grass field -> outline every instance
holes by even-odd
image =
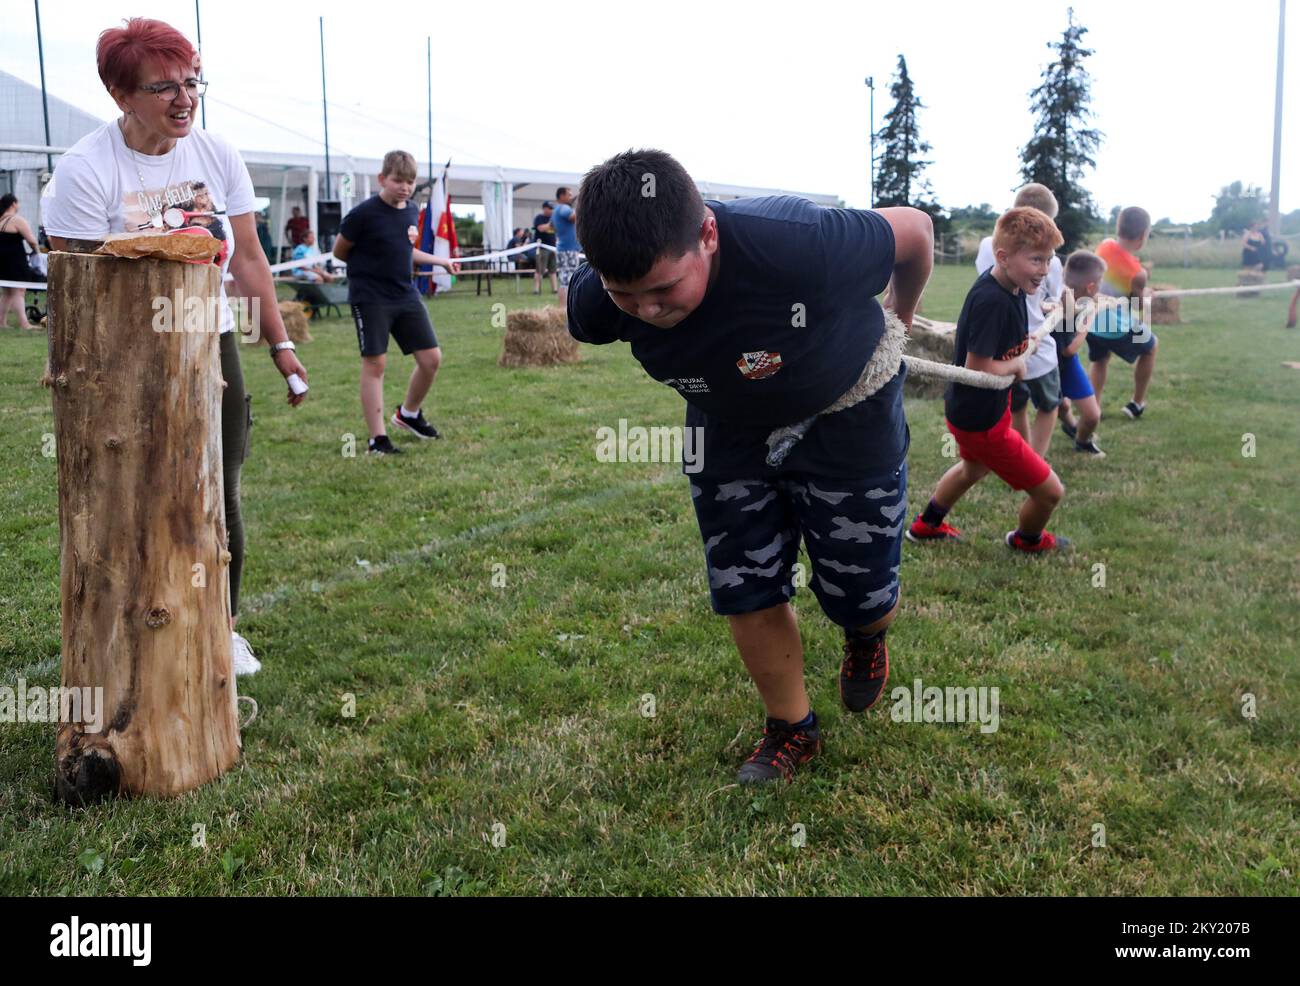
[[[902,609],[890,635],[892,686],[998,686],[1001,727],[892,722],[887,700],[862,719],[838,708],[839,635],[804,588],[798,596],[812,695],[828,752],[790,786],[757,792],[732,786],[735,769],[762,729],[761,706],[708,599],[693,514],[679,466],[595,461],[597,426],[681,424],[681,399],[647,379],[624,346],[587,347],[582,365],[548,370],[501,370],[490,303],[533,304],[506,287],[493,300],[457,292],[430,305],[446,359],[427,413],[447,437],[395,460],[343,455],[347,434],[365,442],[356,393],[357,360],[351,323],[324,321],[303,350],[313,397],[295,412],[262,349],[243,354],[256,420],[243,491],[249,542],[242,627],[265,667],[240,687],[261,704],[238,766],[213,785],[173,801],[126,801],[75,812],[51,804],[54,726],[0,723],[0,891],[9,894],[1296,894],[1300,862],[1300,703],[1296,662],[1300,623],[1300,371],[1300,332],[1282,329],[1286,296],[1184,300],[1185,325],[1164,328],[1148,414],[1137,424],[1119,414],[1132,374],[1113,368],[1099,438],[1109,458],[1083,462],[1059,440],[1049,456],[1068,488],[1054,528],[1077,542],[1073,560],[1011,558],[1001,540],[1018,501],[1005,487],[984,482],[952,514],[967,543],[904,552]],[[53,425],[49,396],[36,385],[46,351],[44,337],[0,329],[0,685],[58,683],[60,642],[56,465],[41,448]],[[943,470],[941,403],[909,401],[913,512]],[[926,296],[926,314],[954,319],[973,272],[941,267]],[[1163,271],[1189,287],[1234,283],[1234,270]],[[400,397],[410,361],[390,363],[389,405]],[[654,695],[655,717],[642,716],[643,696]]]

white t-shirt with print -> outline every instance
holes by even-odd
[[[155,212],[171,210],[169,228],[179,222],[181,228],[202,226],[224,243],[218,258],[225,278],[235,246],[231,217],[253,212],[254,192],[248,170],[238,152],[222,138],[201,129],[179,139],[171,152],[156,157],[128,149],[117,121],[109,122],[82,138],[60,158],[41,199],[42,222],[48,235],[71,239],[101,240],[108,233],[153,229],[150,219]],[[221,289],[221,333],[233,331],[236,323],[227,300],[224,279]]]
[[[1050,262],[1048,273],[1035,294],[1025,296],[1028,315],[1028,330],[1031,335],[1040,328],[1045,320],[1042,308],[1043,301],[1050,300],[1058,303],[1063,289],[1063,267],[1058,257],[1053,255]],[[1058,365],[1058,353],[1051,339],[1044,339],[1033,354],[1027,358],[1025,379],[1036,379],[1048,373]],[[976,264],[977,271],[982,274],[996,263],[991,235],[981,241],[977,255]]]

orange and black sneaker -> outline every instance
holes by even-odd
[[[821,750],[820,730],[814,714],[810,726],[798,728],[784,720],[768,717],[763,738],[739,770],[737,779],[740,784],[763,784],[782,779],[789,781],[800,766],[808,761]]]
[[[886,684],[889,668],[887,648],[883,631],[871,637],[862,636],[852,631],[845,630],[844,656],[839,677],[839,687],[842,703],[850,712],[864,712],[876,703]]]
[[[961,541],[961,533],[944,521],[937,525],[926,524],[922,519],[922,515],[918,513],[911,525],[905,532],[905,537],[912,542],[935,541]]]
[[[1044,530],[1036,541],[1027,540],[1018,530],[1008,531],[1005,537],[1006,544],[1010,547],[1021,552],[1029,554],[1043,554],[1055,552],[1065,552],[1071,549],[1072,543],[1068,538],[1057,536]]]

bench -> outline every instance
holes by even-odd
[[[348,306],[348,286],[337,282],[329,283],[295,280],[289,280],[284,282],[293,285],[295,293],[294,300],[307,306],[311,319],[315,320],[323,314],[332,314],[341,318],[340,305]]]

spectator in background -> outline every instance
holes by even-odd
[[[274,246],[269,230],[269,218],[264,210],[256,214],[257,235],[259,244],[266,255],[269,263],[273,262]]]
[[[33,254],[38,254],[38,246],[30,226],[18,213],[19,202],[14,194],[6,194],[0,198],[0,280],[20,282],[28,281],[35,282],[40,279],[28,259],[25,244],[29,245]],[[0,327],[7,327],[8,315],[11,311],[16,314],[18,327],[22,329],[34,329],[27,318],[25,303],[25,288],[4,287],[0,291]]]
[[[577,196],[568,187],[557,187],[556,200],[558,205],[555,209],[552,222],[556,238],[558,278],[559,282],[558,301],[563,308],[567,303],[568,285],[581,264],[581,248],[576,231],[576,214],[573,204]]]
[[[307,217],[303,216],[299,207],[293,207],[291,211],[291,218],[286,222],[285,233],[291,247],[295,247],[304,242],[305,235],[310,229],[310,223]]]
[[[541,294],[541,281],[544,274],[549,273],[553,295],[558,292],[557,267],[556,252],[552,249],[545,249],[539,245],[535,257],[534,294]],[[539,214],[534,217],[533,234],[537,242],[553,248],[556,244],[555,228],[552,222],[553,204],[548,201],[543,201]]]
[[[300,280],[316,283],[330,283],[336,278],[321,266],[315,265],[310,265],[300,268],[293,268],[291,272],[292,276]],[[320,256],[320,252],[316,245],[315,233],[308,228],[303,242],[293,248],[292,260],[300,260],[310,257]]]
[[[509,248],[513,249],[519,247],[526,246],[530,241],[529,231],[523,227],[514,229],[514,234],[510,242]],[[524,270],[532,267],[532,255],[536,251],[527,251],[513,255],[514,269],[519,270]]]
[[[1281,267],[1285,265],[1288,243],[1273,244],[1266,219],[1261,219],[1251,224],[1242,238],[1242,267],[1265,271],[1272,267]]]

